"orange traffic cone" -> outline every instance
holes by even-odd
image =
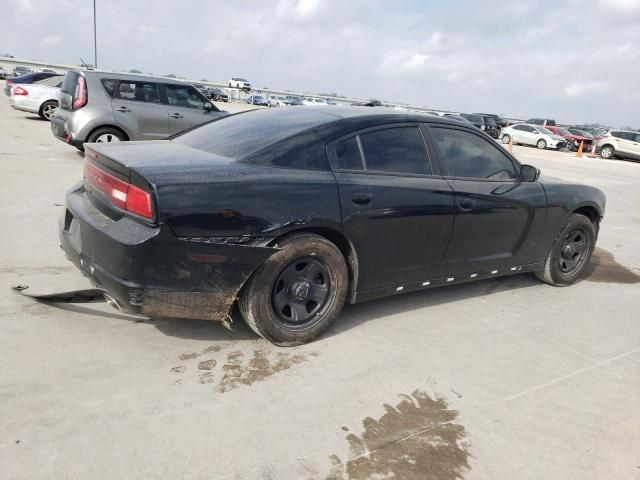
[[[511,135],[510,137],[507,149],[511,154],[513,150],[513,138]]]
[[[577,152],[576,155],[577,158],[582,158],[583,156],[583,141],[581,141]]]
[[[591,150],[588,156],[590,158],[597,158],[596,150],[596,146],[593,142]]]

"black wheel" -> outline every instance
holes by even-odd
[[[58,107],[58,101],[46,101],[41,105],[39,112],[40,117],[46,120],[50,121],[57,111]]]
[[[252,276],[243,288],[238,302],[240,310],[247,324],[259,335],[277,345],[288,346],[303,344],[316,338],[326,330],[336,318],[344,304],[348,287],[348,271],[343,255],[333,243],[322,237],[307,233],[288,236],[277,244],[280,250],[267,260]]]
[[[105,127],[96,129],[88,138],[86,143],[110,143],[119,142],[127,140],[120,130],[110,127]]]
[[[580,276],[589,262],[594,249],[597,235],[596,227],[586,216],[579,214],[572,214],[560,230],[548,254],[542,271],[536,272],[536,276],[544,282],[556,286],[565,286],[574,283]]]
[[[547,145],[545,140],[543,139],[539,139],[536,144],[537,148],[542,149],[546,149]]]
[[[613,158],[615,154],[615,150],[613,146],[609,145],[606,145],[601,148],[600,154],[602,158],[607,159]]]

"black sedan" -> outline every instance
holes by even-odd
[[[462,123],[428,115],[362,107],[261,109],[225,117],[162,141],[85,145],[84,180],[68,192],[60,227],[61,244],[68,257],[123,311],[154,317],[200,318],[228,322],[230,309],[236,302],[247,323],[261,336],[279,345],[299,344],[316,338],[336,319],[345,301],[354,303],[400,293],[531,271],[541,280],[552,285],[568,285],[580,278],[593,252],[605,206],[605,194],[593,187],[540,178],[538,169],[520,163],[484,133]]]

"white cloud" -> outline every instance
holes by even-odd
[[[569,97],[573,97],[586,95],[596,93],[601,93],[607,89],[607,85],[605,82],[593,81],[589,81],[585,82],[575,82],[568,85],[563,89],[564,95]]]
[[[305,16],[309,15],[316,11],[319,5],[319,0],[299,0],[297,5],[296,10],[300,15]]]
[[[46,48],[58,46],[62,41],[62,37],[59,35],[50,35],[43,38],[42,39],[40,43],[40,46]]]

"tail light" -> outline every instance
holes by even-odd
[[[79,75],[77,81],[76,88],[74,94],[74,99],[72,107],[74,111],[75,110],[84,107],[87,103],[88,97],[87,92],[86,79],[81,75]]]
[[[14,89],[13,94],[15,96],[28,96],[29,94],[29,93],[25,88],[18,86]]]
[[[107,172],[88,160],[84,163],[84,179],[91,185],[100,191],[118,208],[149,220],[153,220],[153,206],[151,194],[139,187],[118,178]]]

